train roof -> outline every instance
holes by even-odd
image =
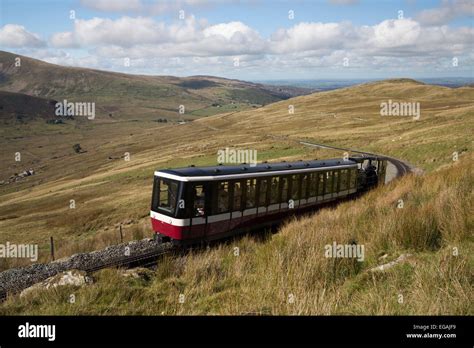
[[[160,170],[155,172],[155,175],[183,181],[212,180],[228,178],[250,177],[267,175],[270,173],[279,172],[279,174],[290,174],[293,172],[303,172],[332,167],[349,167],[358,164],[354,159],[341,159],[332,159],[288,162],[268,163],[260,163],[255,165],[247,164],[234,165],[230,166],[225,165],[198,167],[193,166],[181,168]]]

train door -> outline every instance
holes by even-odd
[[[274,176],[270,178],[269,179],[269,189],[268,193],[269,193],[268,201],[267,214],[271,214],[276,213],[279,211],[280,205],[280,185],[279,180],[280,182],[280,177],[278,176]]]
[[[243,196],[242,211],[243,213],[241,223],[244,227],[249,227],[253,220],[254,223],[257,213],[257,178],[251,178],[249,179],[244,179],[243,182],[244,183],[243,188]]]
[[[231,212],[229,228],[231,230],[237,228],[241,224],[243,207],[243,202],[244,180],[237,180],[235,181],[230,181],[231,203]]]
[[[326,177],[325,172],[318,172],[316,173],[318,182],[317,185],[317,189],[316,193],[317,197],[317,201],[319,202],[324,200],[324,196],[325,184]]]
[[[285,212],[288,207],[289,199],[290,195],[289,188],[289,183],[291,176],[287,175],[285,176],[281,176],[280,179],[280,211],[285,210]]]
[[[266,215],[269,202],[270,190],[271,178],[267,177],[266,178],[262,178],[258,179],[257,184],[258,187],[257,192],[257,216],[260,217]]]
[[[332,190],[332,194],[333,198],[338,197],[339,195],[339,183],[341,175],[341,171],[337,170],[335,170],[333,175]]]
[[[190,238],[195,239],[202,239],[206,236],[207,224],[207,218],[210,213],[211,209],[210,200],[211,196],[210,187],[209,183],[193,183],[190,187],[191,216],[190,231]]]
[[[290,176],[289,186],[288,191],[288,204],[289,204],[288,208],[290,209],[294,209],[299,208],[301,196],[301,181],[302,175],[296,174]]]
[[[301,175],[301,181],[300,200],[300,207],[302,207],[308,204],[308,200],[310,187],[311,180],[309,179],[311,178],[310,173],[305,173]]]
[[[333,194],[333,171],[331,170],[325,172],[324,185],[324,200],[331,199]]]
[[[210,239],[214,239],[228,232],[231,215],[230,210],[230,206],[231,198],[229,181],[223,180],[224,181],[213,182],[210,184],[211,188],[211,197],[210,201],[211,205],[211,209],[210,214],[207,214],[207,223],[206,236]]]

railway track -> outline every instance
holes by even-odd
[[[83,267],[76,267],[75,269],[86,272],[87,274],[91,274],[100,270],[108,268],[127,268],[140,266],[147,267],[154,265],[161,256],[175,252],[176,248],[170,243],[164,243],[159,245],[157,249],[137,255],[133,255],[113,258],[93,265],[86,265]],[[28,282],[23,283],[21,286],[15,286],[0,290],[0,302],[5,300],[10,295],[19,293],[23,290],[52,276],[48,274],[41,278],[32,279]],[[60,273],[61,271],[57,271],[56,274]],[[62,271],[66,271],[66,269],[62,270]]]
[[[162,256],[166,254],[170,254],[178,250],[170,243],[164,243],[158,245],[157,249],[136,255],[123,256],[110,259],[91,265],[87,265],[83,267],[76,267],[74,268],[85,272],[91,274],[100,270],[108,268],[135,267],[139,266],[146,267],[156,264],[157,260]],[[369,155],[376,156],[387,159],[397,170],[395,177],[400,177],[414,171],[413,167],[405,162],[388,156],[353,149],[320,144],[296,140],[299,144],[307,146],[330,149],[338,150],[365,155]],[[8,289],[0,289],[0,301],[5,300],[8,295],[18,293],[25,289],[54,275],[49,274],[41,278],[30,277],[29,281],[25,282],[20,286],[12,287],[8,287]],[[68,269],[66,269],[56,271],[57,274]],[[272,136],[276,138],[277,136]]]
[[[370,155],[379,157],[385,159],[391,163],[397,169],[397,173],[396,177],[400,177],[407,174],[413,172],[414,167],[405,162],[395,158],[380,154],[372,153],[370,152],[353,149],[333,146],[315,143],[312,143],[304,141],[297,141],[301,144],[306,146],[322,148],[329,149],[338,150],[366,155]]]
[[[169,254],[174,251],[175,248],[170,243],[166,243],[161,245],[161,246],[158,250],[145,253],[140,255],[123,257],[103,263],[104,264],[95,265],[82,270],[88,273],[92,273],[106,268],[111,268],[130,267],[138,265],[141,266],[149,266],[155,263],[158,258],[164,255]]]

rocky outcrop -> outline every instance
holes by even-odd
[[[378,272],[387,270],[393,267],[398,264],[402,263],[408,260],[412,255],[410,254],[401,254],[396,260],[380,265],[370,269],[369,271],[372,272]]]
[[[25,296],[32,292],[39,290],[54,288],[60,286],[81,286],[92,283],[92,277],[87,276],[86,272],[77,270],[70,270],[48,278],[45,280],[32,286],[25,289],[20,293],[20,297]]]
[[[10,176],[8,180],[4,180],[0,181],[0,185],[8,184],[16,182],[28,176],[31,176],[35,174],[35,171],[32,169],[27,169],[29,170],[25,170],[19,173],[15,173],[11,176]]]

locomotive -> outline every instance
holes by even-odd
[[[356,196],[384,182],[387,163],[385,158],[373,156],[363,156],[335,159],[271,163],[262,163],[255,165],[244,164],[231,166],[188,167],[155,171],[150,215],[155,238],[163,242],[170,241],[178,245],[189,245],[221,239],[242,233],[274,226],[290,215],[308,212],[325,205]]]

